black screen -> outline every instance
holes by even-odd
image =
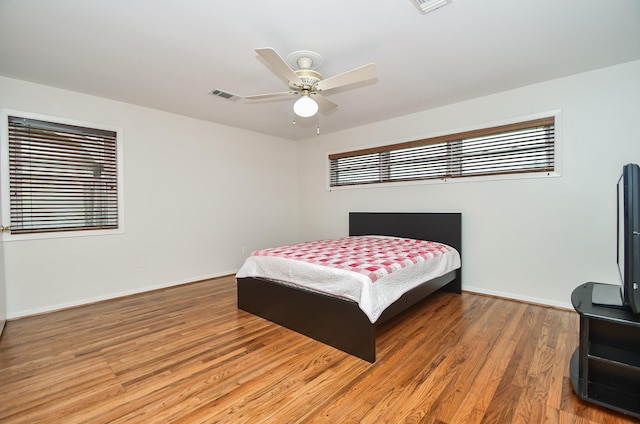
[[[623,173],[619,195],[619,214],[618,220],[619,234],[619,245],[618,260],[622,276],[625,301],[635,313],[640,313],[640,167],[636,164],[626,164],[623,169]]]

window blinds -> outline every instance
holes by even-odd
[[[58,231],[108,229],[118,229],[118,213],[116,132],[9,116],[8,123],[11,234],[19,234]]]
[[[554,172],[555,130],[555,118],[546,118],[483,129],[361,150],[329,155],[330,167],[330,187],[365,184],[435,179],[442,179],[533,172]]]

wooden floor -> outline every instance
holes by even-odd
[[[244,423],[318,423],[420,423],[634,423],[624,416],[580,401],[572,392],[568,374],[569,358],[578,343],[578,318],[577,313],[470,294],[438,293],[399,317],[378,329],[378,361],[373,365],[237,309],[234,278],[226,277],[8,322],[0,341],[0,423]]]

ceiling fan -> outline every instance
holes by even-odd
[[[324,111],[328,111],[338,106],[319,93],[326,91],[377,78],[377,68],[375,64],[371,63],[331,77],[324,79],[320,73],[315,70],[322,64],[323,60],[319,54],[309,51],[297,51],[287,56],[288,63],[272,48],[268,47],[255,49],[256,53],[261,57],[275,74],[286,79],[289,87],[288,91],[242,97],[248,100],[260,100],[295,95],[299,97],[293,108],[297,116],[308,117],[315,115],[319,108]]]

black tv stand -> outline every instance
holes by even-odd
[[[630,309],[592,304],[592,290],[597,283],[589,282],[576,288],[571,295],[572,305],[580,316],[580,344],[572,356],[570,364],[571,380],[574,392],[582,399],[623,413],[640,419],[640,314],[633,313]]]

